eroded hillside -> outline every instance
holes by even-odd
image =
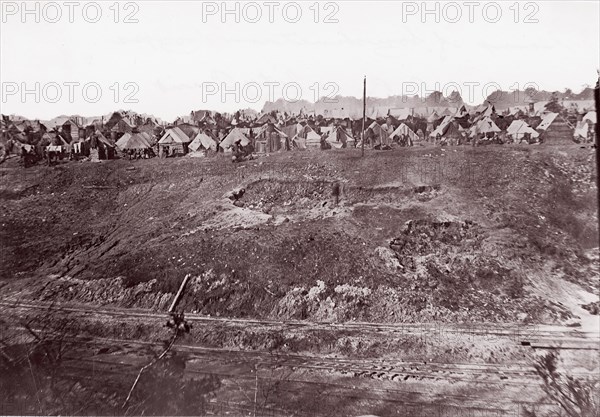
[[[567,147],[420,148],[368,153],[363,159],[358,150],[281,154],[233,165],[224,157],[63,164],[55,167],[38,166],[24,170],[11,160],[3,164],[0,191],[2,218],[0,233],[3,294],[42,300],[72,300],[98,304],[165,309],[186,273],[194,277],[183,300],[184,309],[212,315],[323,320],[424,321],[503,321],[526,320],[549,322],[568,319],[571,314],[562,297],[582,289],[593,293],[597,267],[588,255],[597,244],[596,195],[592,150],[575,145]]]

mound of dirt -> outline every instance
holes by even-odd
[[[406,321],[513,321],[517,317],[550,322],[569,318],[568,311],[552,300],[559,292],[545,291],[568,281],[591,293],[597,269],[584,253],[598,245],[595,200],[595,177],[590,150],[573,147],[492,147],[458,148],[449,153],[439,149],[398,149],[359,157],[355,150],[271,155],[263,160],[230,164],[225,157],[111,161],[103,164],[67,163],[53,167],[37,166],[25,169],[5,163],[0,174],[0,243],[3,249],[0,265],[3,295],[27,289],[32,299],[53,299],[163,309],[187,273],[199,277],[181,302],[184,309],[205,314],[242,317],[293,318],[334,321],[351,320]]]
[[[173,300],[173,294],[155,291],[156,279],[126,288],[122,277],[112,279],[82,280],[69,277],[50,277],[43,287],[35,289],[31,294],[33,298],[43,301],[56,301],[63,302],[74,301],[99,305],[132,306],[155,310],[165,310],[169,307],[168,303]]]
[[[596,301],[585,305],[582,305],[582,308],[590,312],[590,314],[595,315],[599,315],[600,313],[600,301]]]

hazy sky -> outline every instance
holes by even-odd
[[[425,95],[438,88],[447,94],[457,89],[468,103],[476,104],[498,87],[508,91],[534,83],[541,89],[562,91],[568,86],[578,93],[585,84],[593,85],[600,65],[600,9],[598,1],[494,2],[312,2],[138,2],[29,2],[25,11],[21,2],[2,1],[1,46],[2,113],[49,119],[60,114],[99,115],[118,109],[132,109],[170,120],[195,108],[229,111],[250,107],[260,110],[265,100],[281,98],[315,100],[315,96],[340,94],[361,97],[363,75],[368,77],[368,96],[383,97],[405,93]]]

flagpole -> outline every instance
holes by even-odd
[[[362,146],[362,155],[360,156],[364,157],[364,152],[365,130],[366,110],[366,76],[364,76],[363,95],[363,111],[362,130],[361,134],[362,140],[361,139]]]
[[[595,127],[595,144],[596,166],[597,201],[599,213],[600,214],[600,179],[598,172],[600,172],[600,127],[598,122],[598,118],[600,113],[600,72],[594,89],[594,94],[596,114]],[[598,232],[600,237],[600,215],[598,215],[599,228]]]

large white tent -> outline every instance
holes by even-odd
[[[238,128],[234,128],[223,140],[219,145],[223,150],[227,150],[235,143],[239,140],[242,146],[246,146],[251,142]]]
[[[539,133],[534,129],[529,126],[524,120],[514,120],[507,129],[507,135],[511,136],[515,140],[519,140],[523,138],[526,134],[530,134],[534,138],[539,137]]]
[[[202,147],[208,150],[216,151],[218,145],[215,140],[214,140],[209,136],[203,132],[199,132],[189,146],[189,149],[193,151],[198,151]]]
[[[406,124],[402,123],[394,131],[390,136],[393,140],[396,136],[400,137],[402,135],[406,135],[414,142],[419,140],[419,139],[418,135],[413,132]]]

